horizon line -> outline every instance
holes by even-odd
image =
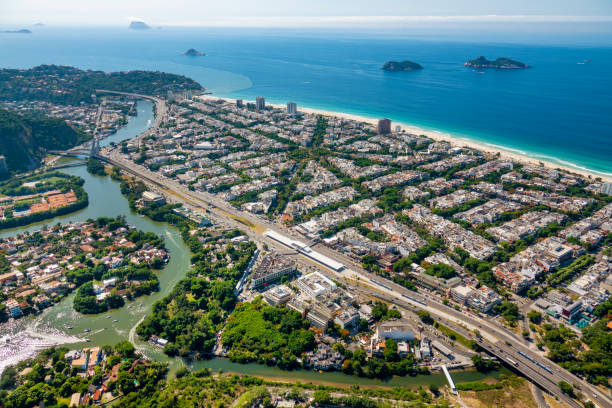
[[[572,15],[509,15],[487,14],[485,15],[430,15],[408,16],[292,16],[266,17],[261,16],[239,17],[230,17],[224,16],[199,20],[177,22],[177,21],[156,22],[147,18],[135,17],[124,17],[123,20],[128,24],[133,21],[143,22],[152,27],[208,27],[291,28],[323,27],[336,24],[343,27],[358,26],[375,26],[379,24],[392,24],[399,25],[409,23],[509,23],[601,23],[612,22],[612,15],[595,16],[591,15],[576,16]],[[122,27],[123,23],[115,22],[98,22],[96,23],[88,23],[89,26],[105,27]],[[49,22],[44,26],[79,26],[83,23],[82,22]],[[20,24],[27,26],[32,26],[42,23],[40,21]],[[11,23],[15,26],[20,23]]]

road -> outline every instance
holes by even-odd
[[[602,407],[612,407],[612,401],[610,397],[597,388],[532,351],[523,342],[523,338],[492,322],[474,315],[456,310],[443,304],[438,298],[431,294],[413,292],[389,280],[366,271],[352,259],[333,249],[319,245],[315,250],[349,267],[335,276],[350,285],[351,289],[377,297],[400,307],[425,309],[446,325],[468,338],[476,340],[481,347],[505,362],[545,390],[574,408],[582,406],[562,392],[557,385],[560,380],[580,387],[582,393]],[[250,237],[259,243],[277,247],[278,243],[262,235],[266,228],[298,240],[306,241],[283,226],[272,223],[267,219],[237,209],[230,204],[209,193],[191,191],[183,185],[164,177],[130,161],[122,156],[117,149],[109,147],[100,152],[101,159],[156,186],[166,194],[192,206],[206,210],[214,220],[226,225],[243,229],[245,225],[252,227],[248,231]],[[161,117],[166,113],[165,103],[157,98],[146,97],[162,104],[157,110]],[[373,278],[385,286],[372,283]],[[481,337],[474,335],[475,330],[480,331]],[[161,121],[156,119],[154,127],[158,126]],[[542,367],[549,367],[551,373]],[[417,301],[409,300],[407,296]]]

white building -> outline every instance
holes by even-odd
[[[328,292],[334,291],[337,287],[336,283],[331,280],[319,272],[315,272],[301,277],[297,280],[297,284],[299,288],[310,296],[310,297],[315,298]]]

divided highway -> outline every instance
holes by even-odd
[[[432,295],[413,292],[389,280],[373,274],[365,270],[352,259],[330,248],[317,245],[316,250],[326,256],[347,266],[345,270],[335,275],[354,290],[379,298],[403,308],[427,310],[437,319],[467,338],[476,340],[483,349],[502,360],[543,389],[574,408],[582,406],[562,392],[557,385],[560,380],[579,386],[582,393],[600,407],[612,407],[612,401],[609,396],[597,388],[530,350],[524,343],[522,338],[500,326],[474,315],[463,313],[445,305]],[[305,241],[302,237],[298,237],[281,225],[274,224],[265,219],[237,209],[230,204],[209,193],[190,191],[184,186],[123,158],[116,149],[110,147],[101,151],[98,158],[158,187],[162,191],[179,201],[206,210],[214,218],[226,224],[243,229],[246,223],[253,227],[248,233],[255,241],[277,247],[279,243],[261,234],[264,230],[269,229],[297,240]],[[158,126],[166,111],[166,103],[157,98],[146,96],[146,99],[152,100],[156,103],[157,113],[154,127]],[[145,97],[117,92],[112,93],[141,97]],[[480,336],[473,334],[477,330]]]

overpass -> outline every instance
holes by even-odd
[[[417,308],[430,311],[436,319],[467,338],[475,340],[481,348],[505,363],[515,371],[523,375],[544,390],[555,396],[569,406],[578,408],[582,406],[560,390],[558,386],[558,381],[565,381],[571,384],[579,385],[585,395],[600,407],[612,407],[609,396],[590,384],[532,351],[522,343],[522,339],[507,330],[481,318],[468,316],[449,307],[432,297],[411,291],[383,277],[373,274],[354,264],[350,259],[327,247],[322,247],[317,250],[333,259],[355,268],[363,279],[356,286],[354,280],[346,280],[346,272],[336,274],[339,279],[343,280],[354,289],[405,308],[413,310]],[[98,152],[93,156],[104,162],[117,166],[129,173],[174,195],[183,201],[197,207],[220,209],[214,212],[230,223],[238,218],[243,218],[254,224],[264,226],[274,231],[279,231],[280,227],[241,211],[207,193],[192,192],[168,179],[163,178],[143,168],[125,160],[115,152]],[[112,93],[141,97],[155,102],[157,107],[156,126],[161,120],[160,112],[165,115],[166,110],[165,101],[153,97],[110,91]],[[373,291],[372,285],[362,284],[373,279],[384,282],[383,289],[377,288]],[[276,242],[264,236],[257,236],[258,240],[267,240],[271,243]],[[483,338],[474,334],[477,329],[483,333]],[[282,233],[292,234],[282,229]],[[413,305],[411,298],[417,300]]]
[[[568,373],[570,378],[564,374],[562,370],[553,363],[538,357],[517,341],[511,342],[507,335],[503,334],[498,330],[492,330],[488,327],[479,326],[481,331],[492,334],[487,336],[488,340],[478,336],[464,327],[452,321],[450,317],[455,318],[467,325],[474,325],[476,319],[468,318],[463,314],[434,300],[419,293],[410,291],[380,276],[375,276],[375,280],[384,282],[385,286],[389,290],[375,290],[371,285],[355,284],[355,281],[347,280],[345,274],[336,275],[353,289],[406,309],[412,310],[419,309],[431,310],[437,320],[467,338],[475,341],[485,351],[503,361],[515,371],[523,375],[544,390],[555,396],[571,407],[579,408],[582,406],[560,390],[557,383],[562,380],[577,384],[582,383],[578,378]],[[107,156],[98,155],[94,156],[104,162],[119,167],[124,171],[164,190],[175,191],[175,188],[170,180],[163,184],[152,175],[133,166]],[[200,198],[198,193],[182,190],[176,196],[193,206],[206,208],[211,205],[208,200]],[[236,210],[221,208],[220,214],[226,218],[230,218]],[[555,366],[555,371],[550,373],[544,370],[541,366]],[[270,239],[262,235],[260,239],[267,239],[272,244],[277,245],[276,241]],[[521,357],[520,352],[529,355],[531,360]],[[417,299],[416,305],[411,303],[412,299]],[[365,277],[359,282],[368,282]],[[514,342],[514,346],[506,344]],[[277,231],[278,226],[272,228]]]

